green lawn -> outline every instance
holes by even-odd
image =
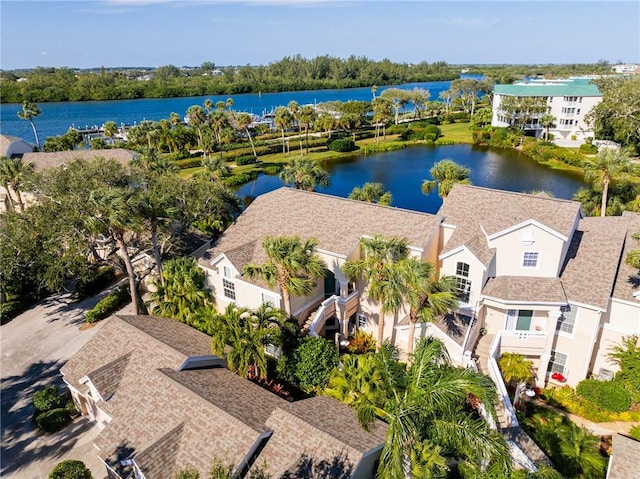
[[[469,123],[453,123],[449,124],[438,125],[443,135],[443,139],[453,141],[457,143],[473,143],[472,133]]]

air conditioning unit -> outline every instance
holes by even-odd
[[[600,368],[598,375],[598,380],[603,381],[609,381],[613,380],[614,376],[614,372],[610,370],[602,368]]]

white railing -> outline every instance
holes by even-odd
[[[503,350],[512,350],[528,355],[542,354],[545,350],[548,334],[547,332],[543,332],[523,330],[505,330],[501,332],[501,345]]]
[[[337,295],[333,295],[328,298],[322,302],[320,308],[318,309],[314,318],[308,327],[309,335],[314,336],[319,336],[318,331],[324,326],[325,322],[325,313],[328,307],[332,305],[340,299]]]
[[[517,419],[515,411],[509,397],[508,393],[497,364],[496,358],[500,350],[501,338],[502,332],[498,332],[493,341],[490,348],[488,361],[489,375],[495,384],[506,412],[509,414],[508,421],[509,427],[515,427],[519,425]]]

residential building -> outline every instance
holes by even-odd
[[[66,165],[75,160],[81,160],[85,161],[96,158],[103,158],[107,160],[114,160],[126,167],[137,157],[137,153],[130,150],[119,148],[112,149],[88,149],[53,152],[39,152],[27,153],[23,155],[23,162],[28,163],[32,163],[35,171],[41,171],[45,169],[58,167]]]
[[[0,156],[9,158],[18,157],[22,157],[25,153],[29,153],[33,151],[33,146],[28,143],[21,138],[4,134],[0,134]]]
[[[619,74],[640,74],[640,65],[634,64],[619,64],[612,67],[612,71]]]
[[[231,302],[254,308],[265,302],[283,307],[281,291],[262,282],[249,280],[242,274],[246,263],[262,263],[267,259],[260,242],[267,236],[290,235],[318,239],[318,252],[327,265],[327,274],[310,297],[292,299],[292,311],[311,333],[341,340],[358,328],[375,332],[379,307],[367,298],[366,284],[349,282],[340,271],[345,261],[360,258],[359,238],[377,235],[407,238],[412,256],[437,263],[441,275],[455,276],[461,302],[459,311],[433,323],[417,325],[416,336],[434,335],[444,341],[453,360],[466,366],[474,355],[485,373],[488,353],[477,344],[491,343],[494,358],[506,351],[522,353],[534,362],[538,384],[574,385],[591,374],[609,379],[617,367],[607,359],[607,349],[627,335],[640,334],[640,275],[623,261],[627,253],[638,244],[630,235],[640,230],[640,214],[627,213],[618,217],[584,217],[579,202],[456,184],[436,215],[432,215],[285,188],[259,196],[199,260],[221,311]],[[409,326],[406,307],[385,318],[385,336],[405,354]],[[480,328],[485,328],[488,334],[480,338]]]
[[[545,130],[539,119],[545,114],[550,114],[555,118],[554,125],[549,128],[549,133],[557,140],[573,140],[582,143],[589,137],[594,138],[592,126],[585,120],[585,116],[602,100],[602,94],[596,85],[589,78],[571,78],[557,80],[535,79],[523,81],[519,81],[509,85],[502,85],[498,84],[494,86],[492,126],[503,127],[508,127],[518,123],[518,116],[523,114],[517,112],[511,116],[501,108],[504,97],[529,98],[537,98],[546,104],[546,111],[534,114],[527,118],[524,128],[525,133],[539,138],[543,135]]]
[[[148,316],[117,316],[109,318],[99,332],[63,366],[61,371],[79,411],[97,424],[101,431],[95,441],[96,452],[104,464],[108,479],[172,479],[177,472],[191,466],[206,478],[214,457],[233,466],[239,477],[244,477],[251,468],[264,466],[273,477],[303,477],[298,472],[311,465],[325,464],[340,468],[341,477],[372,478],[384,441],[387,426],[378,420],[370,433],[360,427],[355,411],[327,395],[290,402],[237,375],[226,368],[224,360],[211,354],[211,337],[175,320]]]

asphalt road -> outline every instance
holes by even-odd
[[[1,451],[0,476],[4,478],[29,479],[46,479],[51,469],[60,461],[66,459],[76,459],[84,461],[96,477],[103,477],[105,472],[92,445],[98,430],[84,418],[77,419],[59,433],[46,435],[38,432],[30,420],[33,413],[32,398],[36,391],[50,384],[63,385],[59,369],[74,354],[101,328],[101,322],[88,329],[79,329],[83,323],[83,313],[94,305],[104,294],[73,304],[69,295],[56,295],[42,301],[7,324],[0,326],[0,339]]]

